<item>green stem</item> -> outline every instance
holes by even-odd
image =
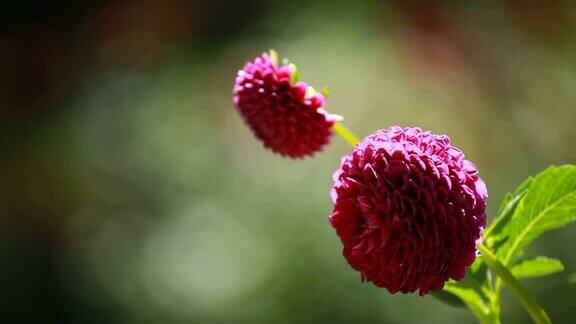
[[[468,308],[470,311],[476,318],[480,324],[500,324],[500,322],[491,317],[489,313],[487,314],[485,310],[477,305],[476,304],[464,301],[464,303]]]
[[[357,137],[348,129],[341,123],[340,122],[336,122],[332,127],[333,131],[341,137],[345,142],[354,147],[359,141],[359,138]]]
[[[488,306],[490,310],[489,316],[491,323],[500,323],[500,296],[499,292],[494,291],[493,295],[488,302],[490,302]]]
[[[502,280],[510,291],[520,302],[531,316],[535,323],[540,324],[550,324],[551,320],[546,313],[537,303],[530,294],[514,276],[496,257],[487,247],[482,244],[480,244],[478,248],[482,254],[482,257],[487,266]]]

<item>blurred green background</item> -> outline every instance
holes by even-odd
[[[315,1],[123,1],[7,1],[0,16],[0,323],[474,323],[473,317],[464,309],[450,308],[430,296],[392,294],[360,282],[360,276],[345,264],[337,237],[329,225],[331,175],[350,148],[338,138],[313,158],[294,161],[267,152],[246,128],[230,104],[235,72],[248,60],[271,47],[300,66],[303,80],[319,88],[325,85],[332,90],[325,109],[346,116],[346,124],[361,136],[392,125],[417,126],[447,135],[476,163],[489,188],[489,212],[493,216],[503,195],[529,176],[552,164],[574,163],[576,156],[576,4],[571,1]],[[557,323],[569,323],[576,314],[576,284],[568,284],[568,274],[576,271],[574,226],[547,234],[529,249],[529,255],[544,254],[564,260],[567,272],[524,282]],[[508,293],[504,293],[503,323],[529,323],[529,318]]]

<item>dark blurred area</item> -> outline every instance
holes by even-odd
[[[573,1],[515,0],[486,1],[289,1],[59,1],[7,1],[0,13],[0,291],[0,323],[270,323],[474,323],[467,310],[451,308],[430,297],[395,295],[362,283],[341,257],[340,244],[328,223],[330,176],[348,149],[337,137],[325,151],[306,161],[285,160],[263,149],[233,110],[230,98],[236,69],[261,52],[273,48],[297,64],[310,85],[331,87],[326,110],[346,116],[347,124],[361,136],[392,125],[417,126],[448,135],[477,165],[489,188],[491,216],[497,211],[500,199],[524,179],[551,164],[575,163],[576,151],[576,5]],[[575,243],[573,226],[546,235],[530,249],[530,255],[547,255],[564,260],[566,272],[526,283],[556,323],[569,323],[575,315],[576,284],[568,284],[568,274],[576,271],[576,257],[570,249]],[[503,323],[524,323],[530,320],[513,299],[504,296]]]

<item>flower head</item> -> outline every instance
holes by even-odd
[[[331,128],[337,119],[320,108],[324,105],[324,96],[318,93],[304,82],[297,82],[298,72],[293,64],[277,65],[275,51],[270,53],[265,53],[246,64],[238,73],[235,81],[234,92],[234,105],[256,137],[263,141],[264,145],[273,151],[282,155],[297,158],[313,154],[318,151],[328,142],[332,132]]]
[[[392,127],[370,135],[355,147],[351,153],[343,158],[340,167],[333,175],[334,185],[331,194],[334,205],[329,221],[336,231],[344,246],[343,253],[351,267],[360,272],[363,281],[368,281],[391,292],[411,293],[419,290],[420,295],[443,288],[445,282],[450,278],[457,280],[463,278],[466,267],[472,264],[476,255],[476,246],[486,222],[485,211],[487,192],[484,182],[478,177],[476,167],[464,158],[464,153],[451,145],[447,135],[435,135],[417,128]]]

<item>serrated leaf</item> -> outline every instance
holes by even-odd
[[[507,233],[503,230],[511,219],[520,200],[526,193],[533,181],[533,177],[529,177],[513,192],[506,194],[501,204],[499,211],[499,215],[485,230],[482,235],[488,246],[492,248],[497,243],[506,238]]]
[[[528,259],[527,259],[513,266],[511,270],[515,277],[519,278],[538,277],[547,275],[559,272],[564,270],[564,267],[560,260],[546,257],[540,256]]]
[[[499,214],[502,214],[507,205],[510,200],[519,194],[523,193],[529,189],[534,179],[534,176],[530,176],[522,182],[513,192],[507,194],[503,200],[500,207],[499,212]]]
[[[523,253],[523,249],[543,233],[550,230],[564,226],[576,220],[576,166],[570,165],[556,167],[550,167],[533,178],[526,193],[521,199],[508,223],[502,229],[502,233],[508,237],[497,250],[497,256],[505,266],[510,264]]]
[[[489,247],[493,247],[495,243],[496,243],[506,238],[507,232],[503,230],[511,219],[519,202],[526,192],[526,189],[517,194],[507,194],[500,213],[498,218],[496,218],[488,228],[484,231],[483,236],[486,243]]]
[[[499,210],[499,215],[502,215],[505,210],[510,202],[514,197],[515,195],[512,193],[508,192],[508,194],[507,192],[502,200]]]

